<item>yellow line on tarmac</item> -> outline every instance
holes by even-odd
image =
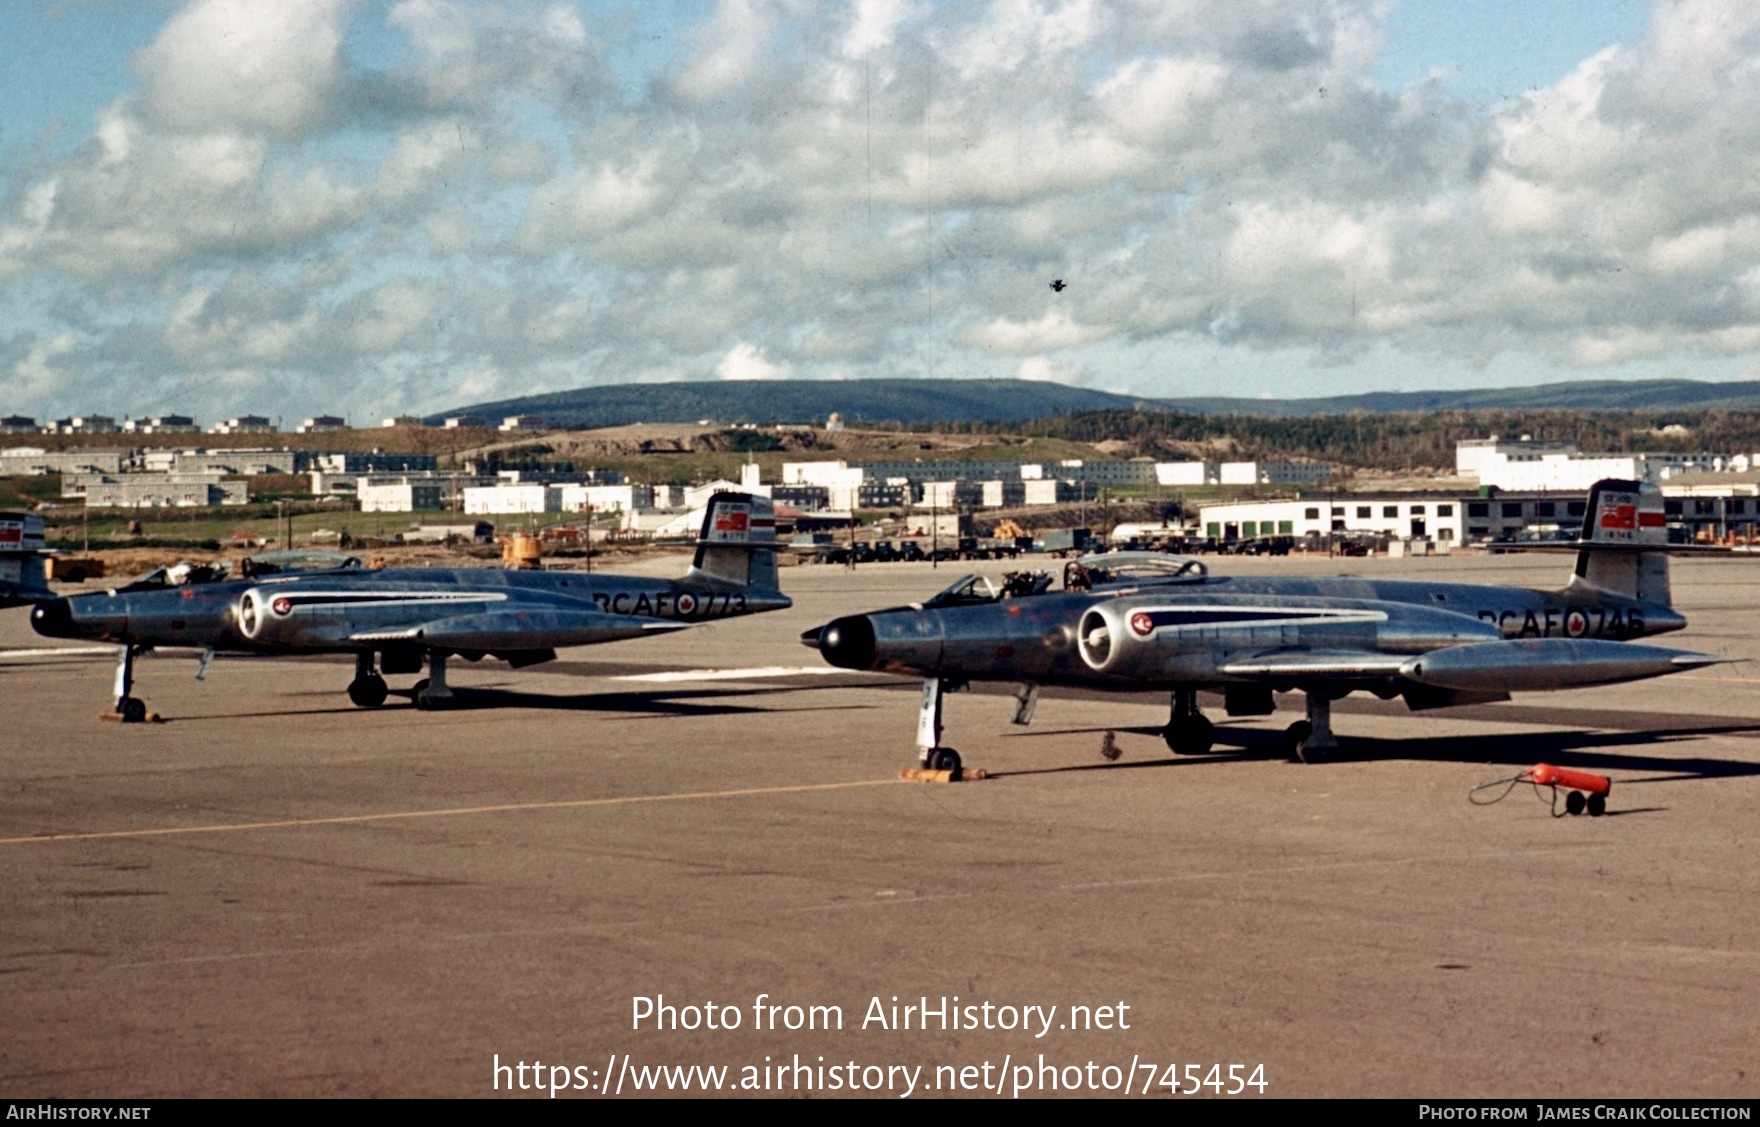
[[[78,833],[66,833],[0,838],[0,846],[36,843],[104,840],[366,823],[397,820],[497,813],[568,809],[674,801],[784,794],[898,784],[900,779],[885,779],[713,791],[508,804],[301,819]]]

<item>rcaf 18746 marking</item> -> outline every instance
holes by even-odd
[[[1506,637],[1606,637],[1621,638],[1641,635],[1644,629],[1644,620],[1640,610],[1602,607],[1546,607],[1539,609],[1478,610],[1477,616],[1482,620],[1496,625]]]

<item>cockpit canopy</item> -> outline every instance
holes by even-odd
[[[1064,569],[1064,590],[1069,591],[1199,583],[1208,580],[1207,566],[1196,558],[1152,552],[1122,552],[1084,556],[1069,562]],[[985,575],[967,574],[924,603],[920,609],[928,609],[992,603],[1005,599],[1030,597],[1047,592],[1053,584],[1052,576],[1044,571],[1018,571],[1005,573],[1000,584]]]
[[[348,571],[361,569],[360,558],[338,552],[315,550],[283,550],[258,554],[240,561],[239,574],[244,578],[293,573]],[[216,582],[229,578],[230,568],[229,562],[194,563],[186,562],[155,568],[132,580],[119,590],[140,591]]]
[[[262,553],[245,558],[241,563],[241,573],[245,578],[301,572],[317,572],[359,570],[363,565],[359,558],[345,553],[319,550],[305,550],[289,549]]]
[[[1154,552],[1118,552],[1081,556],[1065,567],[1065,590],[1078,590],[1102,588],[1155,586],[1171,584],[1204,583],[1208,577],[1207,566],[1197,558]]]
[[[968,573],[921,605],[925,609],[982,604],[998,601],[1001,597],[1001,591],[989,577]]]

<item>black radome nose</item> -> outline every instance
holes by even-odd
[[[65,638],[74,636],[72,611],[67,599],[57,598],[36,604],[31,613],[31,622],[36,632],[44,636]]]
[[[835,620],[821,628],[818,647],[823,657],[832,665],[851,669],[872,670],[876,659],[876,637],[873,623],[865,616],[852,616]]]

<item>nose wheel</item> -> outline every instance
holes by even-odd
[[[126,723],[145,723],[150,717],[144,701],[131,695],[134,682],[134,664],[136,657],[145,650],[131,643],[125,643],[120,646],[118,665],[115,678],[116,703],[111,713],[103,714],[105,718]]]

